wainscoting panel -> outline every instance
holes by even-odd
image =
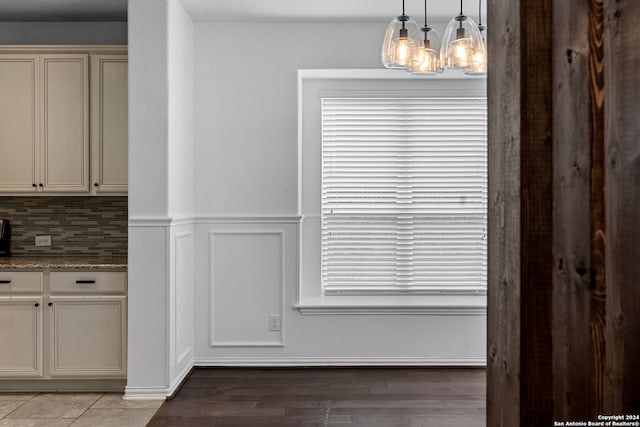
[[[485,363],[486,348],[486,316],[483,311],[466,312],[416,311],[399,310],[395,312],[327,312],[302,315],[297,307],[300,274],[299,267],[300,217],[274,216],[259,217],[237,216],[233,217],[197,217],[194,222],[195,310],[194,365],[199,366],[362,366],[381,365],[396,366],[419,365],[480,366]],[[269,331],[269,315],[280,314],[281,331]]]
[[[173,278],[174,282],[172,287],[176,297],[171,300],[174,305],[173,327],[175,336],[172,356],[173,362],[173,368],[179,369],[181,364],[193,353],[193,270],[194,266],[193,259],[193,234],[190,229],[174,232],[173,237],[173,256],[175,265]]]
[[[232,229],[222,226],[209,231],[209,257],[210,273],[209,278],[210,300],[210,335],[209,346],[214,347],[284,347],[283,331],[284,325],[284,232],[273,227],[262,230],[252,230]],[[275,317],[280,326],[275,328],[270,323]]]

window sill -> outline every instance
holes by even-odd
[[[324,296],[302,299],[294,307],[299,310],[302,315],[330,315],[334,314],[341,315],[486,315],[486,295],[476,296],[434,295],[422,296]]]

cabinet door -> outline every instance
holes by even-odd
[[[42,310],[41,297],[0,297],[0,377],[37,377],[42,375]]]
[[[127,55],[113,55],[102,54],[91,56],[91,127],[92,174],[93,190],[97,193],[126,193],[128,180],[128,70]]]
[[[107,297],[103,296],[89,297],[51,297],[48,315],[49,374],[53,376],[98,377],[126,377],[126,296]]]
[[[36,150],[39,136],[39,111],[38,90],[39,72],[37,55],[0,55],[0,192],[30,192],[35,191],[37,164],[38,154]]]
[[[42,54],[41,58],[42,106],[42,169],[44,192],[89,192],[89,184],[88,83],[88,55]]]

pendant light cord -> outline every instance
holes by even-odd
[[[460,0],[460,15],[463,15],[463,0]]]
[[[482,25],[482,0],[479,0],[479,27],[483,26]]]
[[[425,0],[424,8],[425,24],[425,28],[427,25],[427,0]]]
[[[403,0],[402,3],[402,14],[404,17],[405,13],[405,1]]]

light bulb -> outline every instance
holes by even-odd
[[[414,49],[414,45],[413,41],[405,37],[401,37],[396,40],[392,45],[393,52],[392,54],[393,62],[401,66],[409,67],[410,63],[410,59],[412,55]]]
[[[473,54],[473,61],[474,63],[479,65],[484,63],[484,59],[485,60],[483,52],[478,52],[478,51]]]
[[[411,69],[410,71],[413,73],[424,74],[434,74],[438,73],[438,62],[436,53],[437,52],[433,49],[422,47],[418,49],[414,57]]]
[[[469,69],[464,73],[470,75],[485,75],[487,71],[487,59],[486,50],[484,44],[476,44],[474,48],[472,49],[471,62]]]
[[[452,68],[457,69],[469,68],[471,59],[470,39],[466,38],[460,38],[452,42],[450,48],[450,56],[452,60],[451,64],[448,65]]]

